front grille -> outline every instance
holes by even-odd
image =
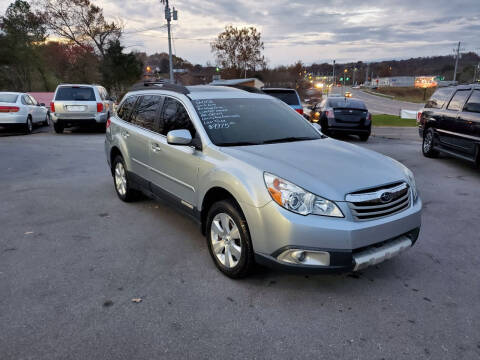
[[[380,218],[392,215],[400,212],[406,209],[410,206],[411,198],[409,184],[402,182],[353,193],[346,196],[346,199],[353,215],[356,220],[362,221]]]

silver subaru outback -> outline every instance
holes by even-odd
[[[208,248],[216,266],[226,275],[235,278],[247,275],[256,263],[302,272],[355,271],[393,257],[414,244],[420,232],[422,204],[418,194],[412,172],[402,164],[390,158],[354,145],[326,137],[314,126],[281,101],[269,96],[226,87],[197,86],[185,87],[167,84],[144,83],[125,95],[116,113],[107,122],[105,149],[118,197],[124,201],[133,201],[142,193],[157,199],[166,201],[198,222],[207,239]]]

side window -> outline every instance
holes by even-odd
[[[106,89],[104,88],[102,88],[104,96],[104,99],[107,100],[109,99],[109,95]]]
[[[37,102],[32,96],[28,95],[27,96],[32,104],[33,105],[37,105]]]
[[[158,96],[148,95],[140,98],[136,106],[131,118],[131,123],[146,129],[153,131],[157,131],[157,122],[159,111],[161,107],[162,103],[162,97]]]
[[[442,88],[435,91],[435,92],[428,101],[425,106],[427,108],[435,108],[439,109],[443,107],[443,105],[447,102],[450,97],[452,93],[452,89],[450,88]]]
[[[462,110],[463,104],[464,106],[465,101],[470,93],[470,90],[460,90],[455,93],[447,108],[448,109],[457,111]]]
[[[99,87],[97,88],[101,99],[104,100],[106,99],[105,94],[105,90],[101,87]]]
[[[117,112],[118,117],[125,121],[129,122],[133,107],[135,104],[137,98],[134,96],[129,96],[123,103],[120,107]]]
[[[196,133],[195,129],[191,121],[185,108],[179,101],[172,98],[166,97],[165,100],[162,115],[159,126],[159,133],[165,135],[172,130],[185,129],[189,130],[193,138],[195,137]]]
[[[480,90],[474,90],[465,107],[464,110],[469,112],[473,112],[480,113]]]
[[[31,101],[28,96],[24,95],[22,97],[22,104],[27,105],[32,105]]]

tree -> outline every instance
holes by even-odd
[[[139,80],[143,72],[143,64],[132,51],[127,54],[123,53],[124,48],[121,45],[119,40],[115,40],[110,42],[108,47],[105,52],[105,56],[102,61],[100,68],[102,74],[103,84],[108,90],[119,94],[124,92],[125,88],[131,85]]]
[[[45,40],[46,34],[46,29],[43,15],[33,12],[28,1],[17,0],[9,5],[4,16],[0,18],[0,57],[1,77],[8,87],[20,90],[31,90],[32,86],[32,77],[35,69],[41,69],[43,63],[37,60],[37,45]]]
[[[90,0],[44,0],[45,18],[48,19],[48,26],[58,36],[85,48],[93,46],[101,57],[105,56],[106,49],[109,43],[120,39],[122,32],[122,26],[114,22],[107,22],[104,17],[102,8],[91,3]]]
[[[223,68],[235,70],[240,76],[243,71],[246,78],[247,69],[255,70],[259,67],[264,67],[266,64],[265,59],[261,52],[264,50],[264,44],[261,39],[261,33],[254,27],[237,28],[232,26],[227,26],[223,32],[219,34],[216,40],[211,43],[211,50],[215,55],[217,60],[217,64]]]

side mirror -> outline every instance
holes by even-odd
[[[190,131],[189,131],[185,129],[181,129],[177,130],[173,130],[168,132],[167,135],[167,143],[171,145],[190,145],[192,142],[192,137]]]

